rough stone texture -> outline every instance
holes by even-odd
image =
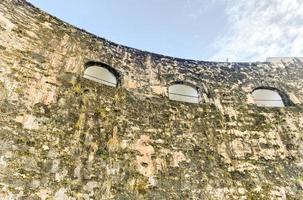
[[[1,0],[0,5],[0,199],[53,199],[57,200],[74,199],[265,199],[303,199],[303,144],[302,140],[303,122],[302,104],[303,100],[303,62],[299,59],[292,59],[287,62],[268,63],[218,63],[178,59],[149,53],[118,45],[75,28],[35,8],[22,0]],[[120,75],[120,83],[118,88],[108,87],[83,78],[84,65],[91,61],[106,63],[116,69]],[[253,89],[261,86],[276,88],[285,93],[284,100],[290,106],[283,108],[264,108],[255,106],[250,95]],[[167,86],[176,81],[183,81],[197,87],[201,95],[202,102],[198,105],[170,101],[167,96]]]

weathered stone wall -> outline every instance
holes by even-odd
[[[217,63],[177,59],[149,53],[118,45],[75,28],[37,9],[22,0],[1,0],[0,5],[0,199],[182,199],[303,199],[303,114],[302,110],[303,94],[303,62],[298,58],[286,63]],[[89,61],[106,63],[116,69],[120,74],[121,82],[118,88],[108,87],[83,78],[84,66]],[[250,92],[258,86],[274,87],[287,94],[284,100],[292,106],[282,108],[262,108],[252,104]],[[198,105],[170,101],[167,96],[167,86],[176,81],[184,81],[197,87],[203,101]]]

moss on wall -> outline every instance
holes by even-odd
[[[282,64],[264,63],[220,63],[185,60],[153,54],[118,45],[75,28],[35,8],[21,0],[3,0],[0,4],[0,112],[0,199],[175,199],[303,199],[302,153],[302,138],[303,120],[302,107],[303,93],[302,86],[303,66],[300,60]],[[293,107],[277,108],[261,108],[249,103],[250,92],[258,86],[271,86],[285,92],[291,101],[296,103]],[[121,76],[121,85],[117,88],[108,87],[83,78],[84,65],[89,61],[102,62],[114,67]],[[170,101],[165,91],[169,85],[176,81],[184,81],[196,86],[202,95],[201,104],[192,104]]]

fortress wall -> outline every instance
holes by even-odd
[[[303,199],[302,155],[303,151],[302,137],[303,125],[302,103],[303,99],[303,65],[302,60],[294,58],[286,62],[224,63],[184,60],[145,52],[115,44],[67,24],[37,9],[22,0],[2,0],[0,6],[0,199],[175,199]],[[92,61],[106,63],[118,71],[121,78],[119,88],[108,87],[83,78],[86,63]],[[285,92],[293,106],[282,108],[262,108],[251,103],[251,92],[258,87],[273,87]],[[198,88],[202,99],[201,104],[193,104],[170,101],[167,96],[167,87],[178,80]]]

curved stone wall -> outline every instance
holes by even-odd
[[[0,6],[0,199],[217,199],[303,199],[303,146],[302,142],[303,120],[302,106],[303,98],[303,59],[293,58],[285,62],[225,63],[184,60],[141,51],[113,43],[73,27],[41,11],[22,0],[1,0]],[[116,70],[119,75],[119,84],[117,88],[110,87],[82,78],[88,63],[104,63]],[[273,88],[279,91],[287,108],[266,108],[254,106],[251,93],[255,88]],[[172,101],[168,99],[168,86],[182,82],[197,88],[201,97],[199,105]]]

